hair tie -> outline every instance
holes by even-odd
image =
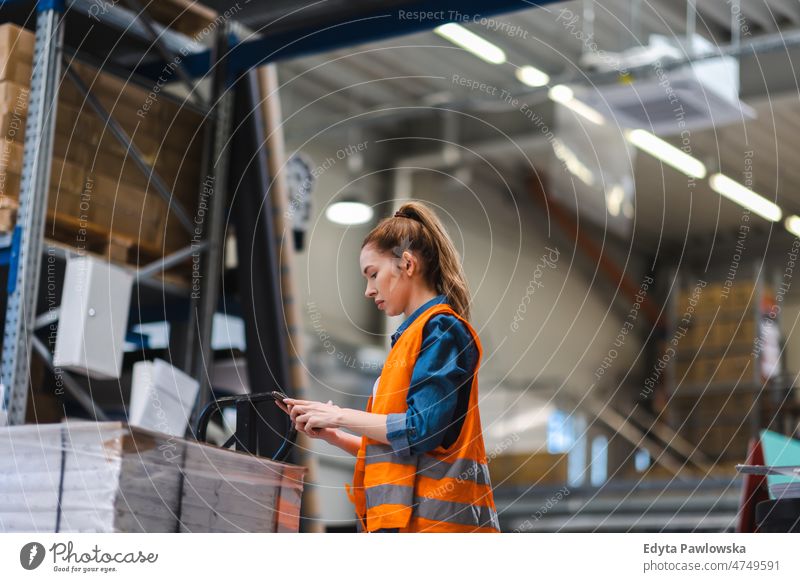
[[[406,213],[402,211],[397,211],[396,213],[395,211],[394,217],[412,218],[411,216]]]

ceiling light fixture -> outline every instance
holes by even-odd
[[[784,223],[786,229],[792,234],[797,237],[800,237],[800,216],[794,215],[787,217]]]
[[[531,87],[541,87],[547,85],[550,81],[550,76],[533,66],[527,65],[516,69],[516,76],[520,82]]]
[[[435,28],[434,32],[458,46],[464,49],[485,61],[494,64],[503,64],[506,60],[505,51],[462,26],[455,23],[449,23]]]
[[[580,161],[571,149],[564,145],[562,141],[555,137],[552,143],[553,149],[556,157],[564,163],[569,172],[576,176],[585,184],[591,188],[594,184],[594,173]]]
[[[346,226],[363,224],[369,222],[373,217],[374,213],[372,208],[366,204],[360,202],[348,200],[343,200],[332,204],[327,207],[325,215],[327,219],[334,223]]]
[[[605,118],[596,110],[575,98],[573,90],[565,85],[557,85],[548,90],[548,97],[553,101],[565,106],[594,124],[601,125],[605,124]]]
[[[699,179],[705,178],[707,173],[705,165],[698,160],[647,131],[640,129],[636,129],[626,133],[627,140],[637,147],[672,167],[691,177]]]
[[[741,206],[768,220],[775,222],[780,221],[782,217],[782,211],[776,204],[742,185],[728,177],[720,173],[715,173],[709,179],[709,183],[712,189],[721,195],[735,202]]]

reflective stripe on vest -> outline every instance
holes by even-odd
[[[494,527],[499,529],[499,522],[496,512],[491,507],[446,501],[430,498],[414,496],[413,487],[390,485],[380,485],[373,487],[366,488],[367,507],[374,507],[385,504],[398,505],[407,505],[410,498],[412,500],[413,514],[418,517],[434,521],[453,523],[461,525],[480,527]]]
[[[434,521],[453,523],[469,526],[500,528],[496,512],[490,507],[477,504],[468,504],[416,495],[413,486],[394,484],[384,484],[365,487],[367,511],[382,505],[412,506],[414,516]],[[424,454],[404,457],[396,454],[390,445],[373,445],[367,445],[365,459],[366,465],[381,463],[416,467],[416,475],[439,481],[445,479],[453,479],[459,482],[468,481],[489,487],[490,483],[487,464],[467,459],[455,459],[452,463]],[[446,490],[449,482],[445,481],[440,486],[440,490]]]
[[[456,459],[452,462],[441,460],[428,455],[410,456],[404,457],[396,454],[390,445],[367,445],[366,450],[366,465],[389,462],[395,464],[417,466],[418,474],[432,479],[439,480],[446,478],[450,478],[462,481],[473,481],[481,485],[490,485],[490,479],[487,465],[470,459]]]
[[[364,530],[397,529],[410,532],[424,531],[441,532],[498,532],[499,526],[490,481],[478,407],[478,373],[473,373],[463,426],[456,441],[445,448],[441,446],[421,454],[399,456],[389,445],[364,436],[357,455],[352,489],[348,489],[348,495],[356,508],[356,513]],[[476,331],[447,304],[438,304],[429,308],[410,324],[394,345],[388,356],[372,396],[367,403],[367,411],[376,414],[402,413],[408,409],[407,397],[414,366],[421,349],[424,327],[429,319],[438,314],[448,314],[459,319],[471,333],[478,352],[477,371],[482,357],[482,347]]]

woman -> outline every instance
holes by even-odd
[[[282,408],[289,413],[297,429],[315,438],[323,439],[357,457],[352,487],[347,486],[349,499],[353,502],[362,532],[499,532],[499,526],[490,482],[478,406],[477,370],[483,350],[477,334],[468,322],[470,296],[456,248],[434,211],[423,204],[412,200],[372,230],[361,245],[360,267],[367,280],[366,296],[389,316],[405,314],[406,318],[392,338],[392,347],[364,411],[341,408],[333,404],[285,398]]]

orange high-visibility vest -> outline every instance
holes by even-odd
[[[361,530],[370,532],[384,528],[399,528],[401,532],[500,532],[490,481],[478,407],[477,364],[472,381],[467,411],[458,440],[447,448],[440,446],[429,452],[403,457],[396,454],[391,446],[363,436],[357,458],[352,487],[346,486],[349,499],[354,503]],[[482,346],[474,329],[447,304],[439,304],[431,307],[417,317],[401,335],[391,350],[384,365],[375,395],[368,400],[367,411],[379,414],[402,413],[407,411],[407,396],[415,363],[422,344],[424,326],[432,316],[443,313],[455,316],[467,326],[477,346],[479,364],[482,354]]]

